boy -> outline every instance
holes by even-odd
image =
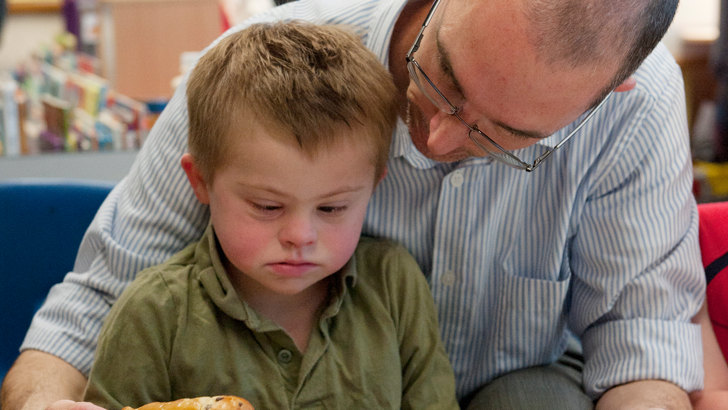
[[[428,285],[413,258],[400,246],[359,236],[369,197],[384,174],[396,112],[396,92],[388,72],[356,37],[334,27],[295,22],[256,25],[225,38],[202,57],[191,75],[187,91],[190,120],[189,152],[180,161],[198,200],[209,205],[211,223],[202,239],[162,265],[143,271],[115,305],[104,326],[85,398],[109,409],[188,397],[230,394],[248,399],[256,409],[313,408],[338,409],[457,409],[453,373],[439,338],[435,311]]]

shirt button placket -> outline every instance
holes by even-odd
[[[459,189],[465,182],[465,178],[463,170],[457,169],[450,174],[449,179],[449,183],[452,188]],[[441,271],[442,273],[440,277],[440,283],[444,286],[449,288],[455,285],[456,281],[456,274],[450,269],[446,269],[448,270]],[[456,191],[452,191],[452,195],[454,196]]]
[[[277,357],[278,361],[282,364],[286,364],[290,363],[293,358],[293,354],[290,350],[286,349],[282,349],[278,351]]]
[[[456,280],[454,272],[450,270],[448,270],[442,275],[441,279],[441,283],[445,286],[449,287],[454,285]]]
[[[450,182],[453,187],[458,188],[463,185],[464,181],[464,178],[463,173],[461,170],[457,170],[452,173],[452,175],[450,178]]]

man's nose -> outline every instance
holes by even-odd
[[[430,118],[429,127],[429,135],[427,144],[430,151],[436,155],[445,155],[459,148],[464,147],[470,143],[469,133],[469,129],[462,124],[454,115],[450,115],[438,110],[436,114]]]

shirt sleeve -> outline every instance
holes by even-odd
[[[178,316],[173,296],[163,279],[155,270],[147,271],[124,292],[112,309],[101,331],[96,357],[89,378],[84,399],[109,410],[118,410],[126,406],[136,408],[151,402],[165,402],[173,400],[168,361],[171,354]]]
[[[385,262],[385,280],[391,281],[389,297],[391,304],[392,316],[397,326],[402,370],[402,410],[426,410],[460,409],[456,399],[454,374],[446,352],[440,338],[436,311],[430,289],[421,270],[414,259],[403,247],[397,246]]]
[[[690,321],[702,304],[705,285],[697,239],[698,229],[697,208],[692,193],[692,167],[686,121],[683,85],[678,74],[673,74],[671,83],[665,84],[662,95],[654,96],[650,108],[631,117],[637,121],[622,128],[625,135],[599,163],[593,188],[583,210],[577,231],[570,247],[570,268],[575,275],[571,305],[570,326],[582,339],[585,358],[584,382],[587,393],[596,398],[612,386],[643,379],[668,380],[688,391],[702,388],[702,355],[700,329]]]

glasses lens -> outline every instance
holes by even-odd
[[[457,111],[437,90],[421,69],[414,59],[407,62],[407,66],[410,76],[422,93],[438,108],[442,111],[448,114],[453,114]]]
[[[480,131],[476,129],[471,129],[469,133],[469,138],[482,150],[497,160],[505,164],[518,169],[527,169],[529,165],[503,150],[494,143],[493,141]]]

